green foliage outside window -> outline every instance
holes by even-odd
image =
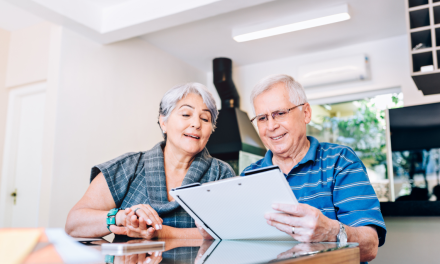
[[[323,117],[323,121],[322,126],[324,134],[330,135],[331,142],[351,147],[361,159],[367,167],[372,167],[383,164],[386,169],[386,143],[385,132],[386,128],[385,119],[385,112],[377,108],[374,98],[352,102],[358,107],[353,116],[345,117]],[[401,107],[401,102],[397,95],[392,95],[392,103],[391,108]],[[388,174],[385,172],[385,177]]]

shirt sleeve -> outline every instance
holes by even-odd
[[[375,226],[378,234],[379,242],[379,246],[384,245],[386,234],[386,229],[383,217],[380,210],[380,204],[373,188],[370,183],[365,167],[355,154],[344,153],[342,162],[337,166],[341,169],[336,173],[333,194],[333,201],[337,215],[338,220],[344,224],[353,227],[365,226],[370,225]]]
[[[101,171],[106,181],[110,191],[117,207],[119,208],[129,189],[131,182],[135,179],[138,166],[141,159],[142,153],[127,153],[116,158],[98,165],[94,166],[91,170],[91,174],[90,183]]]

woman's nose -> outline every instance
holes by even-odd
[[[192,127],[196,128],[197,130],[201,125],[201,123],[199,118],[198,117],[194,117],[194,119],[193,117],[191,121],[192,123]]]

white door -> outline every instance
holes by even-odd
[[[38,220],[42,167],[42,159],[45,105],[45,84],[37,84],[29,87],[19,88],[12,90],[9,97],[8,114],[5,148],[5,153],[3,165],[2,189],[6,191],[2,194],[2,211],[6,212],[3,224],[6,227],[38,227]],[[11,194],[16,193],[15,199]]]

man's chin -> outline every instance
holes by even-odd
[[[288,148],[284,145],[280,145],[282,146],[273,146],[272,148],[268,148],[272,151],[273,155],[279,156],[283,156],[287,154],[288,150]]]

